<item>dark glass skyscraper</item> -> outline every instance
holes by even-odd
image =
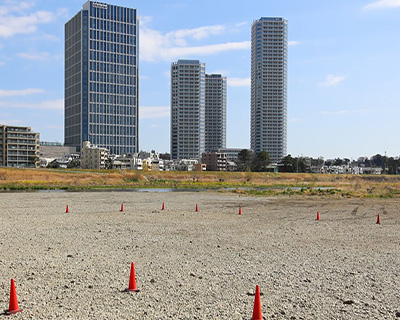
[[[121,154],[138,152],[138,121],[139,115],[138,104],[139,100],[138,75],[139,49],[138,28],[139,24],[136,9],[123,7],[97,2],[87,1],[82,8],[65,26],[65,145],[74,146],[80,151],[84,141],[89,141],[93,144],[109,149],[111,154]]]
[[[257,153],[264,151],[268,152],[273,162],[277,162],[283,158],[287,152],[287,82],[288,60],[288,24],[287,20],[280,18],[263,17],[255,21],[252,26],[251,55],[251,148]]]

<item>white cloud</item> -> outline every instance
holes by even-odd
[[[15,108],[33,109],[38,110],[63,110],[64,108],[64,99],[59,99],[55,100],[50,100],[44,101],[37,103],[15,102],[4,102],[0,101],[0,107]]]
[[[47,11],[38,11],[30,13],[26,13],[25,11],[31,8],[34,4],[32,1],[25,1],[21,2],[13,1],[7,1],[6,5],[0,6],[0,37],[7,38],[17,34],[30,34],[36,32],[38,24],[45,24],[54,21],[61,12],[55,14]]]
[[[139,76],[140,80],[148,80],[151,78],[149,76],[145,75],[141,75]]]
[[[45,93],[43,89],[36,89],[28,88],[30,89],[14,90],[6,90],[0,89],[0,97],[20,96],[25,96],[35,94]]]
[[[325,110],[321,112],[321,114],[329,116],[342,116],[352,114],[365,114],[369,112],[369,110],[367,109],[359,109],[355,110],[347,109],[342,109],[344,110],[339,110],[333,111]]]
[[[63,126],[57,125],[46,125],[43,127],[50,129],[63,129]]]
[[[217,26],[207,26],[191,29],[183,29],[170,32],[166,34],[167,38],[171,39],[172,42],[176,42],[178,43],[183,40],[183,38],[187,37],[191,37],[194,39],[198,40],[202,39],[207,38],[212,35],[216,35],[220,34],[224,32],[226,28],[224,26],[220,25],[215,25]]]
[[[233,42],[218,44],[199,46],[192,46],[188,45],[188,41],[197,41],[201,40],[224,33],[226,31],[226,27],[221,25],[207,26],[191,29],[184,29],[172,31],[164,34],[156,30],[152,30],[148,26],[152,19],[151,17],[141,17],[140,40],[140,53],[142,61],[156,61],[160,59],[167,61],[170,61],[177,58],[184,58],[190,56],[214,54],[229,50],[237,50],[250,48],[250,41],[238,42]]]
[[[236,27],[239,27],[247,25],[249,23],[246,21],[238,23],[237,22]]]
[[[42,101],[41,103],[37,104],[33,104],[32,108],[36,109],[55,110],[64,110],[64,99],[58,99],[56,100],[52,100]]]
[[[209,74],[221,74],[223,76],[228,76],[231,72],[230,70],[226,69],[216,69],[211,72],[206,72]]]
[[[234,87],[250,87],[251,81],[250,77],[246,78],[227,78],[228,84],[229,86]]]
[[[327,87],[331,86],[335,86],[339,84],[341,82],[347,77],[343,76],[337,76],[332,74],[328,74],[324,82],[318,83],[319,86],[323,86]]]
[[[164,125],[156,124],[152,124],[148,127],[153,128],[163,128],[166,126]]]
[[[170,107],[164,106],[140,106],[139,113],[139,118],[142,119],[147,119],[158,118],[169,117],[170,115]]]
[[[13,120],[4,120],[0,118],[0,122],[1,124],[12,125],[20,125],[22,122],[23,121],[15,119]]]
[[[191,57],[199,55],[209,55],[218,53],[226,51],[236,50],[249,49],[251,45],[250,41],[245,41],[241,42],[231,42],[227,43],[210,45],[190,47],[181,47],[165,48],[160,51],[160,56],[165,60],[170,61],[173,59],[180,58]]]
[[[21,58],[33,61],[48,61],[54,59],[58,59],[61,57],[58,55],[51,55],[50,53],[46,52],[34,52],[30,53],[26,52],[23,52],[16,54]]]
[[[374,2],[373,2],[365,6],[364,9],[378,9],[383,8],[381,9],[389,8],[393,8],[400,7],[400,0],[379,0]]]
[[[40,35],[33,37],[31,37],[31,39],[39,41],[43,40],[51,42],[59,42],[60,40],[60,38],[54,35],[48,34],[40,34]]]
[[[296,46],[301,44],[301,42],[299,41],[291,40],[293,41],[288,41],[288,46]]]
[[[4,66],[6,63],[2,61],[0,61],[0,66]]]

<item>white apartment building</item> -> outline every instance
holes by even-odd
[[[171,64],[171,153],[172,159],[200,159],[201,155],[205,149],[205,64],[197,60],[179,60]]]
[[[287,95],[288,61],[288,21],[282,18],[270,17],[264,17],[254,21],[252,27],[251,50],[251,148],[256,154],[262,151],[268,152],[273,162],[279,162],[287,153]]]
[[[214,152],[221,148],[225,148],[226,146],[227,111],[227,79],[219,74],[206,74],[205,91],[205,152]]]
[[[203,152],[208,151],[213,151],[226,146],[226,78],[218,74],[207,75],[205,72],[205,64],[197,60],[179,60],[171,64],[171,155],[172,159],[200,159]]]

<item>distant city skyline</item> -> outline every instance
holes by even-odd
[[[170,112],[170,63],[179,59],[198,59],[207,63],[207,72],[226,75],[228,80],[227,93],[227,147],[250,148],[250,46],[252,22],[261,17],[283,17],[289,21],[288,125],[288,138],[287,153],[297,156],[354,158],[378,154],[396,156],[400,155],[397,125],[400,114],[400,68],[398,32],[400,28],[400,2],[396,0],[338,0],[334,2],[311,0],[266,1],[255,0],[244,5],[238,1],[152,1],[114,0],[106,3],[137,8],[140,19],[140,92],[139,149],[169,152]],[[49,0],[32,0],[28,1],[0,0],[0,124],[27,126],[40,133],[41,141],[64,141],[64,23],[80,10],[85,0],[71,0],[64,2]]]

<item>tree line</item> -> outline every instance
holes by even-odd
[[[366,157],[360,157],[356,160],[351,160],[347,158],[336,158],[332,160],[325,160],[321,158],[314,159],[310,157],[293,157],[289,154],[282,159],[278,164],[279,172],[310,173],[312,172],[312,167],[333,166],[350,166],[382,168],[382,174],[400,174],[400,158],[389,157],[378,154],[375,155],[370,158]],[[253,171],[257,172],[266,171],[273,171],[270,166],[271,162],[269,154],[265,151],[255,154],[249,150],[244,149],[240,151],[236,160],[237,171]]]

